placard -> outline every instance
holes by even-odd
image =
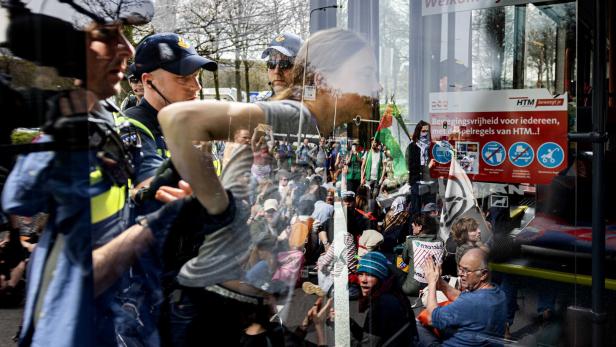
[[[444,250],[444,246],[442,242],[438,241],[430,241],[412,240],[413,254],[413,265],[415,273],[414,275],[414,279],[421,283],[427,283],[423,267],[426,260],[430,257],[434,256],[437,262],[437,264],[441,262],[443,256]]]

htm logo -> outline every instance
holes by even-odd
[[[516,103],[518,107],[519,106],[534,106],[535,104],[535,99],[518,99]]]

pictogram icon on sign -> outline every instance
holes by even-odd
[[[524,142],[515,142],[509,149],[508,153],[510,162],[514,165],[518,167],[525,167],[531,164],[534,158],[534,151],[532,147],[528,143]]]

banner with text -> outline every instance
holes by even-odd
[[[422,15],[424,16],[444,13],[453,12],[459,12],[495,7],[518,5],[530,3],[537,3],[549,1],[550,0],[422,0]]]
[[[444,177],[448,175],[453,148],[456,157],[472,181],[517,183],[546,184],[567,166],[567,94],[554,97],[545,89],[530,89],[528,90],[512,90],[436,93],[430,93],[430,117],[432,142],[431,155],[435,160],[436,164],[431,170],[432,177]]]
[[[430,241],[412,240],[413,254],[413,264],[415,273],[414,275],[414,279],[421,283],[427,283],[427,279],[425,277],[425,272],[423,268],[425,262],[429,257],[433,257],[439,265],[442,261],[444,252],[443,243],[440,241]]]

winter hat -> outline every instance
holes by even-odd
[[[389,274],[388,263],[387,259],[383,254],[379,252],[373,251],[374,252],[369,252],[359,259],[359,266],[357,272],[360,273],[366,273],[374,276],[380,279],[381,281],[387,278]]]
[[[371,229],[366,229],[368,230],[364,230],[359,240],[358,251],[359,258],[363,256],[367,253],[374,250],[383,242],[384,238],[382,234],[375,230]]]

